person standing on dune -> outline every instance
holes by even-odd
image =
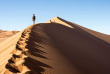
[[[36,17],[34,13],[32,18],[33,24],[35,24]]]

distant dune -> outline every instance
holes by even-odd
[[[109,74],[110,72],[110,35],[103,34],[89,29],[83,27],[71,22],[65,20],[59,17],[56,17],[50,20],[45,23],[41,23],[33,25],[30,26],[23,30],[24,31],[19,32],[6,40],[0,43],[0,74]]]
[[[13,35],[19,32],[20,31],[6,31],[0,30],[0,42],[4,41],[4,40]]]

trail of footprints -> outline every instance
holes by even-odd
[[[26,42],[28,40],[30,31],[29,29],[24,31],[22,34],[18,42],[17,41],[16,48],[12,54],[13,54],[11,59],[9,59],[9,61],[7,65],[8,67],[11,67],[9,69],[12,69],[12,70],[8,70],[8,69],[5,72],[4,74],[27,74],[27,72],[29,72],[30,70],[24,65],[24,62],[25,62],[25,58],[29,57],[26,55],[26,52],[28,52],[28,49],[25,48],[27,44],[26,44]],[[12,71],[13,70],[13,71]]]

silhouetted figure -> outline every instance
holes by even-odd
[[[50,23],[53,23],[51,21],[50,19]]]
[[[36,17],[34,13],[32,18],[33,24],[35,24]]]

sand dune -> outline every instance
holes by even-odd
[[[109,74],[110,72],[110,58],[109,60],[110,54],[109,55],[110,49],[110,36],[97,32],[91,30],[83,27],[71,22],[69,22],[58,17],[56,17],[50,20],[45,23],[41,23],[29,26],[29,27],[22,31],[18,33],[6,40],[2,42],[1,41],[0,48],[0,74]]]
[[[10,37],[19,32],[20,31],[6,31],[0,30],[0,42],[4,41],[5,40]]]
[[[108,35],[98,32],[88,29],[77,24],[70,22],[67,21],[59,17],[54,17],[56,18],[52,18],[51,21],[52,22],[59,23],[59,24],[63,24],[64,26],[67,25],[68,27],[75,28],[73,27],[78,28],[84,31],[93,35],[94,36],[98,37],[98,38],[103,40],[107,42],[108,43],[110,43],[110,35]],[[46,22],[47,23],[49,23],[50,21],[50,20]],[[57,22],[55,22],[55,21],[56,21]]]

